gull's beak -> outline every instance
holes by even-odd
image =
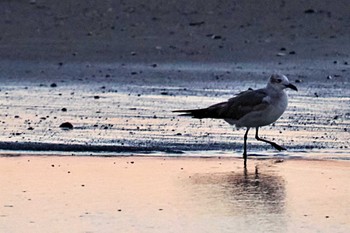
[[[297,87],[292,84],[288,84],[287,86],[286,84],[286,87],[292,89],[296,91],[298,91]]]

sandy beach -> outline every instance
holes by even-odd
[[[350,177],[350,162],[336,161],[284,160],[250,160],[248,168],[244,171],[241,159],[132,157],[102,158],[96,157],[44,156],[0,157],[1,185],[0,232],[180,232],[349,232],[350,202],[348,196],[350,188],[347,184]]]
[[[349,200],[350,156],[349,132],[350,128],[350,85],[349,4],[347,0],[304,1],[256,0],[190,1],[133,0],[123,1],[61,1],[29,0],[0,2],[0,119],[0,232],[250,232],[350,232],[350,204]],[[277,152],[268,145],[256,141],[252,133],[248,140],[248,169],[244,171],[242,158],[243,129],[234,129],[221,120],[198,120],[177,117],[171,110],[198,108],[225,101],[241,91],[263,87],[271,73],[284,73],[299,92],[289,92],[289,106],[281,118],[274,124],[261,128],[260,135],[287,148],[285,152]],[[74,126],[70,130],[59,128],[66,121]]]

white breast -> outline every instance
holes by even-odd
[[[287,95],[283,90],[281,93],[280,91],[278,98],[274,97],[269,97],[270,99],[270,107],[266,109],[263,114],[264,114],[267,122],[269,121],[268,125],[274,122],[278,119],[279,119],[286,109],[288,104],[288,99]]]
[[[287,107],[288,103],[288,99],[286,93],[283,91],[278,93],[278,96],[268,96],[264,98],[264,102],[268,103],[268,106],[264,109],[252,112],[247,114],[239,120],[232,122],[227,121],[231,124],[236,124],[237,127],[258,127],[268,125],[276,121],[284,112]]]

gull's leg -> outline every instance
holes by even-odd
[[[247,139],[248,133],[250,128],[248,126],[245,134],[244,137],[244,150],[243,154],[244,162],[244,167],[246,167],[247,155]]]
[[[256,127],[256,133],[255,137],[258,141],[262,141],[268,143],[278,150],[281,151],[281,150],[285,150],[287,149],[283,147],[271,141],[270,141],[263,139],[258,136],[258,131],[259,127]]]

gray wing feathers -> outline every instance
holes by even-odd
[[[262,89],[258,90],[249,90],[241,93],[225,102],[219,103],[203,109],[185,110],[178,110],[173,112],[183,112],[182,116],[191,116],[195,118],[211,118],[228,119],[232,119],[237,120],[245,115],[250,112],[265,109],[268,103],[263,100],[267,96],[266,92]]]

